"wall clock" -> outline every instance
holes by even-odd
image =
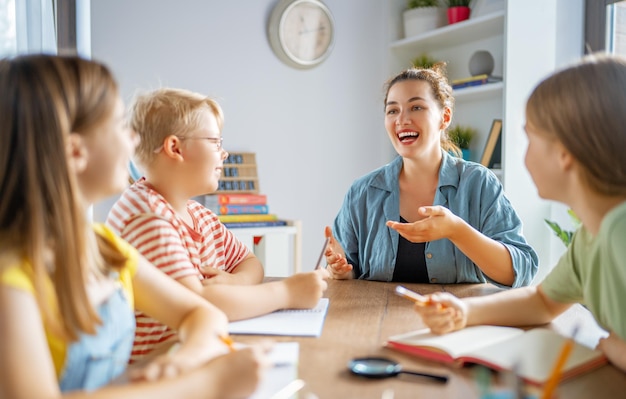
[[[330,10],[319,0],[280,0],[272,10],[268,25],[268,35],[270,44],[277,57],[286,64],[293,67],[303,69],[311,68],[321,63],[330,55],[334,42],[334,22]]]

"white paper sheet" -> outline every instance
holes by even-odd
[[[261,316],[244,320],[229,323],[229,334],[268,335],[295,336],[311,336],[318,337],[321,335],[323,326],[329,303],[329,298],[321,298],[316,307],[312,309],[295,309],[281,310]]]
[[[282,397],[285,387],[293,383],[290,387],[299,388],[303,386],[293,382],[297,380],[297,371],[299,355],[299,344],[296,342],[284,342],[280,343],[276,343],[269,354],[269,358],[274,366],[266,371],[264,376],[255,393],[248,399],[288,398],[293,396],[285,393]]]

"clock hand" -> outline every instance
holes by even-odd
[[[321,32],[325,31],[325,27],[323,26],[321,26],[316,29],[306,30],[304,30],[299,32],[300,35],[310,33],[317,32]]]
[[[307,33],[309,30],[307,27],[306,21],[302,14],[299,17],[301,23],[300,27],[301,25],[302,30],[299,31],[299,34]]]

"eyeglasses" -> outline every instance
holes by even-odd
[[[203,139],[208,140],[212,142],[216,145],[216,151],[220,151],[222,148],[223,141],[223,137],[178,137],[182,140],[189,139]]]

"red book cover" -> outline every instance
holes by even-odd
[[[218,201],[219,205],[267,205],[267,196],[264,194],[216,194]]]
[[[218,215],[229,215],[252,214],[269,214],[269,209],[267,205],[258,205],[250,204],[248,205],[220,205]]]

